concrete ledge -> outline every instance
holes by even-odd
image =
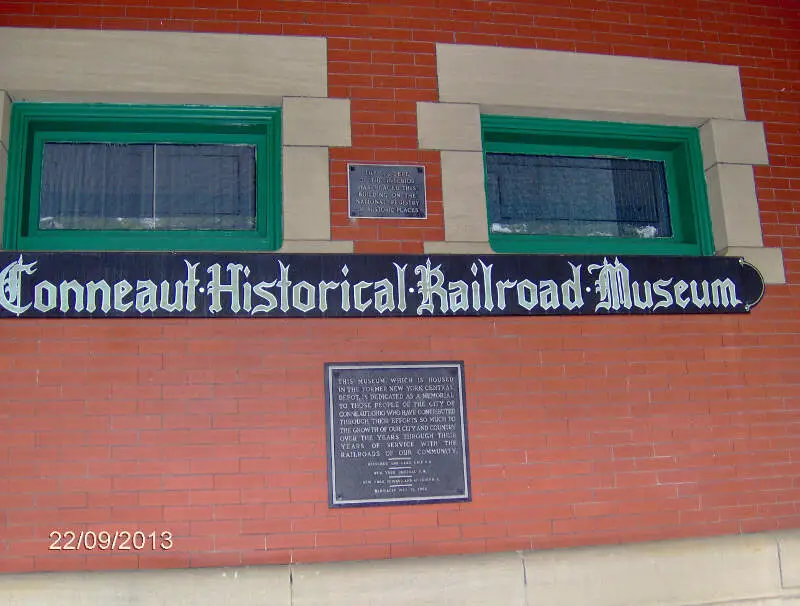
[[[135,604],[139,606],[194,606],[200,604],[227,606],[248,606],[252,605],[289,606],[291,602],[290,577],[286,567],[270,567],[225,569],[216,568],[185,570],[72,573],[38,573],[0,576],[0,606],[126,606]]]
[[[619,606],[654,604],[661,606],[677,606],[769,597],[781,593],[779,560],[775,538],[768,535],[752,535],[708,540],[693,540],[535,553],[526,553],[524,557],[528,574],[528,596],[531,602],[559,606],[590,603],[594,605]]]
[[[354,252],[354,245],[353,241],[338,240],[334,241],[328,240],[284,240],[282,247],[276,252],[285,253],[333,254],[348,254]]]
[[[482,143],[479,106],[467,104],[417,102],[417,124],[419,145],[420,149],[459,151],[482,151]]]
[[[0,90],[0,146],[4,148],[7,152],[9,144],[10,126],[11,100],[5,91]]]
[[[235,606],[378,606],[463,604],[467,605],[626,606],[797,606],[800,602],[800,530],[785,532],[557,550],[288,566],[262,566],[250,568],[78,573],[34,573],[22,575],[0,575],[0,606],[128,606],[179,606],[202,603]]]
[[[661,118],[701,123],[710,118],[741,120],[745,118],[738,68],[733,66],[618,56],[467,45],[437,44],[437,62],[439,78],[439,97],[442,102],[473,103],[483,106],[511,106],[527,108],[560,109],[565,112],[596,111],[605,112],[608,120],[624,120],[625,115],[649,115],[651,122],[659,123]]]
[[[350,99],[306,98],[285,98],[283,102],[283,145],[298,146],[312,146],[347,147],[351,146],[350,107]]]
[[[800,606],[800,597],[788,597],[786,598],[777,598],[773,599],[736,601],[713,604],[713,606]]]
[[[765,165],[769,164],[763,123],[746,121],[713,119],[705,123],[700,129],[700,135],[703,154],[704,168],[707,169],[717,163],[759,165]]]
[[[752,247],[730,247],[723,251],[723,256],[730,256],[741,257],[756,267],[761,274],[766,284],[785,284],[786,280],[782,254],[782,250],[778,248]],[[798,562],[798,567],[800,570],[800,562]]]
[[[786,589],[800,589],[800,533],[783,535],[778,538],[782,577],[782,586]]]
[[[324,38],[171,32],[10,28],[0,28],[0,89],[7,90],[13,100],[77,102],[176,103],[263,105],[279,105],[283,96],[327,97],[327,44]]]
[[[283,235],[286,240],[330,240],[329,152],[327,147],[283,147]]]
[[[493,604],[508,606],[522,606],[526,605],[523,583],[523,564],[518,555],[513,553],[428,559],[411,559],[341,564],[325,564],[314,566],[297,566],[294,571],[293,606],[404,606],[412,604],[416,606],[435,606],[450,604],[482,606]]]
[[[445,232],[445,241],[488,243],[488,227],[486,197],[484,183],[484,171],[483,154],[479,152],[453,151],[442,151],[441,156],[441,168],[442,172]]]
[[[715,245],[718,251],[731,247],[760,247],[763,243],[753,170],[751,165],[725,164],[716,164],[706,172],[710,210],[712,219]]]

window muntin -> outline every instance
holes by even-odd
[[[255,108],[41,104],[20,103],[12,106],[12,129],[4,238],[6,248],[73,250],[273,250],[281,246],[281,206],[280,109]]]
[[[580,253],[589,254],[665,254],[688,255],[714,254],[698,133],[692,128],[496,116],[482,116],[489,237],[492,248],[499,252]]]

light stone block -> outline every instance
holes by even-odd
[[[474,242],[428,241],[424,243],[424,250],[425,254],[471,254],[482,255],[495,254],[488,242]]]
[[[351,143],[350,99],[309,98],[285,98],[283,102],[283,141],[284,145],[301,146],[312,146],[349,147]]]
[[[4,148],[0,147],[0,246],[2,246],[2,240],[3,226],[5,211],[6,189],[8,154]]]
[[[747,247],[729,247],[722,252],[724,256],[742,257],[758,270],[766,284],[782,284],[786,283],[782,252],[781,248]],[[798,566],[800,571],[800,562]]]
[[[761,226],[753,170],[749,165],[717,164],[705,172],[716,250],[720,251],[730,247],[759,247],[763,245]]]
[[[800,531],[796,531],[791,533],[787,533],[779,537],[780,562],[781,566],[782,582],[782,586],[787,589],[800,589]]]
[[[0,146],[6,150],[8,150],[9,144],[11,105],[11,100],[6,92],[0,89]]]
[[[703,154],[704,168],[707,169],[717,163],[724,163],[758,165],[765,165],[769,163],[763,123],[759,122],[714,119],[707,122],[700,128],[700,135]]]
[[[725,220],[726,207],[718,172],[711,173],[710,171],[706,171],[705,176],[710,216],[712,225],[712,231],[714,239],[715,252],[719,254],[728,247],[728,241]]]
[[[327,97],[327,46],[325,38],[175,32],[14,28],[0,28],[0,88],[8,91],[13,100],[84,102],[227,104],[254,105],[279,105],[283,96]]]
[[[457,151],[482,151],[482,143],[480,117],[480,108],[476,105],[453,103],[439,103],[417,102],[417,123],[419,147],[423,149]]]
[[[610,121],[623,123],[646,124],[656,124],[670,126],[679,126],[700,127],[707,119],[695,116],[672,116],[664,114],[657,115],[644,113],[625,112],[619,113],[611,113],[607,111],[584,108],[573,109],[564,107],[550,108],[515,106],[500,104],[483,104],[479,106],[482,114],[491,115],[548,118],[591,121]]]
[[[733,247],[757,248],[763,241],[751,165],[767,164],[768,157],[762,123],[746,122],[738,69],[734,66],[579,53],[466,45],[437,44],[437,67],[441,105],[454,104],[478,105],[481,113],[487,114],[628,122],[701,127],[701,139],[708,184],[710,208],[717,252]],[[449,211],[445,194],[446,240],[473,240],[476,231],[471,228],[469,238],[456,236],[468,220],[457,211]],[[780,271],[776,264],[770,262],[768,275],[778,281]],[[452,234],[448,232],[448,212],[456,214],[450,222],[456,229]],[[775,260],[775,252],[760,255]],[[425,140],[420,130],[420,145]]]
[[[709,118],[744,120],[745,116],[738,70],[735,66],[606,55],[483,46],[437,44],[437,66],[439,78],[439,98],[441,102],[474,103],[483,106],[506,106],[579,112],[583,111],[602,112],[610,119],[624,115],[651,116],[650,122],[659,123],[660,118],[684,119],[703,122]]]
[[[333,254],[346,254],[353,253],[354,249],[354,242],[347,240],[284,240],[282,247],[276,252],[283,253]]]
[[[328,147],[283,147],[283,237],[287,240],[330,240],[330,208]]]
[[[632,606],[800,606],[800,531],[556,550],[303,565],[116,572],[0,574],[0,606],[128,606],[187,606],[195,604],[219,604],[223,606],[281,606],[344,605],[348,606],[463,605]]]
[[[751,600],[746,600],[744,601],[738,600],[714,603],[713,606],[800,606],[800,595],[797,596]]]
[[[781,592],[776,539],[768,535],[748,536],[679,541],[610,547],[525,553],[527,592],[530,604],[546,604],[550,606],[571,606],[590,603],[594,606],[681,606],[770,597]]]
[[[296,566],[293,573],[293,606],[438,606],[454,604],[461,606],[484,606],[488,605],[525,606],[524,576],[521,557],[514,553],[488,555],[440,558],[406,559],[354,563]]]
[[[249,568],[223,569],[215,568],[184,570],[72,573],[35,573],[24,575],[7,575],[0,578],[0,606],[131,606],[193,606],[199,604],[212,604],[220,606],[252,606],[263,604],[274,606],[288,606],[292,603],[288,567]]]
[[[441,155],[445,236],[445,241],[488,243],[488,229],[483,156],[482,152],[444,151]]]

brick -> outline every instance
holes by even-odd
[[[305,547],[308,548],[315,546],[315,541],[316,535],[312,533],[302,534],[293,533],[291,534],[274,534],[267,537],[267,545],[269,549],[291,548],[296,549]]]
[[[392,515],[390,519],[390,528],[414,528],[435,526],[437,522],[437,515],[433,512],[428,513],[418,513],[400,514]]]
[[[451,541],[457,541],[462,538],[469,538],[464,536],[462,528],[458,527],[434,527],[436,528],[413,529],[413,539],[415,544],[431,542],[435,543]],[[469,527],[472,529],[481,527]]]
[[[242,533],[247,534],[253,533],[256,534],[287,534],[291,532],[291,520],[285,519],[265,519],[260,520],[241,520]]]
[[[213,511],[213,507],[209,505],[203,505],[201,506],[189,506],[185,507],[179,506],[165,506],[163,509],[163,520],[167,523],[173,521],[183,521],[206,520],[212,518]]]
[[[265,505],[253,504],[214,504],[214,520],[241,519],[259,519],[264,517]]]
[[[147,507],[137,506],[135,507],[112,507],[112,519],[114,524],[122,525],[127,523],[140,524],[148,522],[161,524],[163,520],[163,509],[160,507]],[[173,530],[178,522],[172,521],[167,525],[168,529]]]
[[[405,529],[395,529],[393,530],[383,530],[367,531],[364,536],[366,544],[395,544],[412,543],[414,539],[414,535],[413,531]]]
[[[139,555],[119,555],[115,554],[111,557],[105,557],[97,555],[88,556],[86,559],[86,570],[106,571],[111,570],[128,570],[138,568],[139,564]]]
[[[190,493],[186,491],[160,491],[156,492],[138,492],[138,504],[144,506],[159,506],[190,505]],[[126,497],[128,505],[131,501],[130,497]],[[116,504],[126,504],[124,502]]]
[[[34,562],[33,570],[41,572],[70,571],[75,571],[84,570],[86,566],[86,556],[80,555],[76,553],[69,558],[59,557],[61,555],[53,556],[37,556],[33,558]]]
[[[589,0],[565,8],[539,3],[466,3],[456,0],[435,8],[422,0],[409,4],[310,4],[305,11],[286,11],[281,3],[173,1],[168,10],[132,0],[118,6],[79,4],[47,7],[22,2],[0,16],[4,26],[185,30],[327,36],[329,95],[350,98],[356,148],[331,149],[333,236],[354,241],[356,252],[423,253],[422,241],[442,240],[440,155],[424,155],[416,147],[416,100],[435,101],[436,41],[569,50],[739,65],[748,119],[764,121],[771,166],[756,169],[757,195],[766,246],[783,247],[788,286],[770,286],[764,301],[749,316],[656,318],[609,319],[546,318],[438,320],[211,322],[200,320],[1,321],[0,364],[5,396],[0,411],[15,429],[0,440],[0,493],[7,495],[1,517],[21,542],[47,521],[110,516],[115,524],[154,521],[208,536],[185,537],[179,548],[193,553],[141,554],[137,559],[95,554],[66,561],[10,541],[0,566],[11,571],[207,566],[395,557],[568,546],[772,530],[798,525],[797,418],[799,236],[797,230],[798,137],[796,108],[776,93],[794,76],[783,56],[794,40],[784,7],[705,5],[697,19],[650,1],[602,11]],[[465,359],[475,500],[469,504],[331,512],[327,505],[319,367],[347,350],[360,359]],[[351,222],[346,216],[345,164],[349,161],[426,162],[430,220],[407,227],[392,222]],[[215,520],[217,510],[234,519]]]
[[[349,516],[341,518],[341,528],[344,530],[370,530],[385,529],[389,527],[389,517],[380,515],[365,515],[361,516]]]

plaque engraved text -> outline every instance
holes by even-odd
[[[463,362],[426,362],[421,363],[349,364],[327,364],[326,369],[330,505],[335,506],[470,500],[468,459],[463,391]]]
[[[354,218],[395,218],[426,219],[425,177],[424,166],[392,165],[350,164],[348,168],[349,190],[349,217]]]

